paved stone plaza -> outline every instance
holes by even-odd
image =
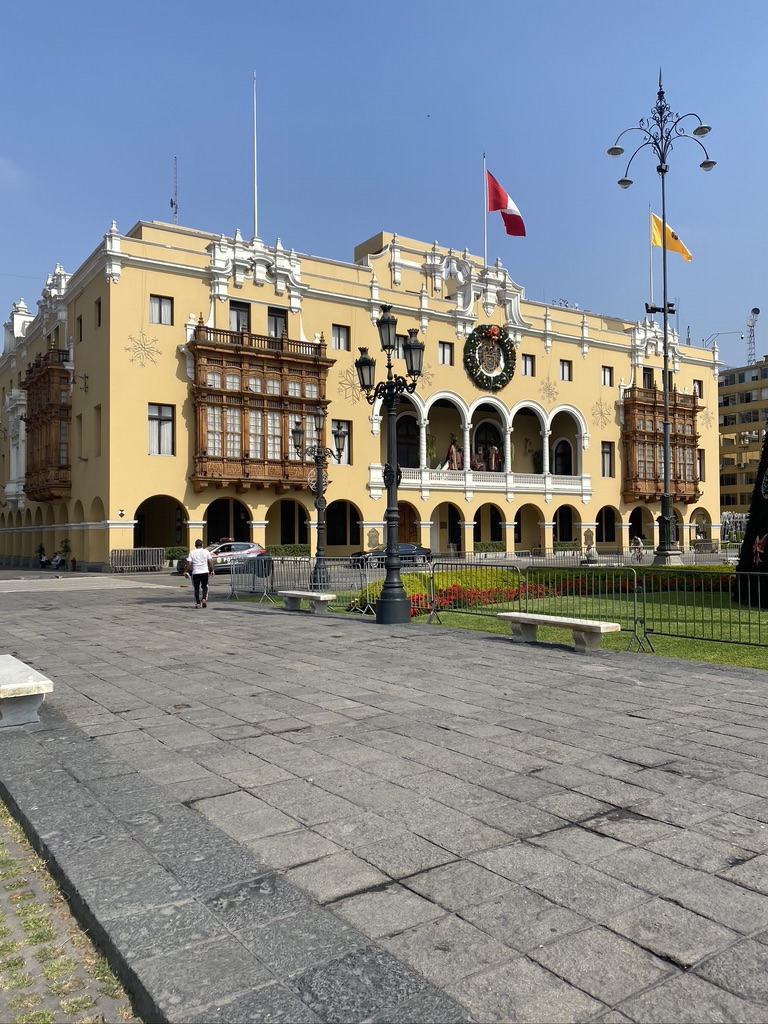
[[[768,675],[632,654],[579,655],[555,645],[515,646],[504,637],[421,626],[383,627],[362,619],[292,613],[225,599],[228,582],[217,578],[211,607],[196,611],[180,578],[55,577],[0,573],[3,648],[55,681],[38,725],[0,731],[0,785],[123,980],[144,1020],[232,1022],[768,1021]]]

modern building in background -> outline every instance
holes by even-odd
[[[721,504],[723,511],[746,514],[749,510],[757,469],[760,459],[764,434],[768,424],[768,355],[752,365],[721,370],[718,382],[718,396],[721,456],[720,474]]]
[[[632,322],[562,304],[531,302],[498,261],[492,266],[468,254],[383,233],[356,247],[352,263],[304,255],[256,240],[212,235],[169,224],[140,222],[122,236],[114,224],[93,253],[71,274],[56,265],[34,310],[18,302],[8,318],[0,366],[1,408],[0,433],[0,562],[28,563],[41,543],[49,554],[67,539],[79,564],[105,565],[114,549],[210,543],[224,536],[266,545],[315,544],[314,464],[295,451],[290,432],[300,420],[306,446],[329,441],[313,437],[316,406],[326,409],[326,431],[341,422],[348,433],[341,462],[327,467],[327,555],[343,555],[383,543],[385,510],[383,410],[364,401],[354,364],[361,346],[379,354],[376,325],[382,303],[391,305],[402,339],[414,327],[426,346],[423,376],[397,409],[400,538],[444,553],[487,549],[547,551],[562,545],[626,548],[635,532],[655,545],[662,483],[662,331],[654,321]],[[717,360],[713,351],[680,344],[671,335],[671,484],[679,541],[685,549],[700,531],[715,541],[719,535]]]

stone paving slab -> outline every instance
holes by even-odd
[[[768,1020],[768,676],[761,672],[602,652],[586,660],[557,645],[516,646],[503,637],[418,626],[382,627],[359,618],[301,617],[262,605],[226,602],[218,588],[190,644],[190,610],[174,580],[105,581],[79,588],[69,580],[64,602],[50,600],[58,582],[0,581],[5,649],[55,681],[38,724],[0,733],[0,787],[148,1021],[539,1021]]]

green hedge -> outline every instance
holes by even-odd
[[[165,548],[165,557],[170,561],[174,561],[184,556],[188,553],[188,548],[181,546],[169,546]]]
[[[301,544],[285,544],[283,545],[272,545],[267,550],[270,555],[274,556],[297,557],[309,557],[309,545]]]

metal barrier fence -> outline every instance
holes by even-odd
[[[460,553],[449,558],[470,562],[480,561],[492,563],[500,561],[523,565],[529,564],[559,566],[612,565],[623,566],[652,565],[656,549],[646,544],[637,551],[630,547],[607,547],[602,545],[590,557],[583,549],[567,550],[541,549],[518,549],[513,552],[472,552],[465,554]],[[680,553],[681,562],[687,566],[734,564],[738,557],[741,545],[728,543],[696,542],[694,546]],[[442,559],[447,556],[435,556]]]
[[[318,590],[335,593],[336,597],[331,604],[332,610],[374,613],[374,608],[367,600],[367,588],[369,584],[384,578],[385,572],[364,560],[360,561],[348,558],[323,558],[319,564],[317,558],[260,556],[248,558],[233,559],[231,565],[230,597],[258,596],[261,601],[274,603],[280,590]]]
[[[524,610],[568,617],[618,622],[623,632],[628,630],[640,645],[644,632],[642,625],[643,615],[642,603],[643,589],[638,584],[638,570],[625,566],[616,567],[606,566],[578,571],[551,566],[541,567],[530,566],[525,570]]]
[[[109,571],[114,573],[129,572],[135,572],[158,571],[166,567],[168,561],[165,547],[159,548],[146,548],[114,549],[110,551],[109,566]]]
[[[403,566],[402,572],[415,614],[425,614],[429,624],[447,612],[493,617],[500,611],[538,611],[547,614],[618,622],[629,635],[629,646],[652,647],[652,635],[762,646],[768,646],[768,589],[764,574],[740,574],[738,585],[732,568],[705,572],[692,568],[662,569],[623,565],[578,565],[542,563],[537,559],[523,567],[498,560],[436,559],[428,566]],[[232,560],[231,596],[258,596],[261,601],[275,602],[278,591],[321,589],[335,594],[332,610],[373,614],[376,592],[386,573],[378,564],[346,558],[325,558],[319,566],[315,558],[263,557]],[[422,585],[408,585],[407,576],[418,573]]]
[[[768,646],[768,621],[765,573],[741,573],[737,576],[732,570],[719,573],[705,573],[682,569],[642,573],[644,631],[648,633],[684,638],[760,646]]]
[[[463,560],[459,561],[436,559],[431,564],[429,584],[428,603],[422,610],[429,612],[428,624],[439,617],[440,611],[453,611],[465,614],[494,615],[501,611],[521,610],[523,583],[520,566],[500,562]],[[412,597],[412,605],[416,600]]]
[[[432,563],[433,572],[429,598],[430,602],[428,623],[440,618],[441,610],[494,617],[499,611],[538,611],[545,614],[619,622],[623,631],[630,632],[630,647],[636,640],[639,649],[643,644],[642,607],[642,588],[638,586],[638,572],[633,568],[604,566],[581,569],[566,565],[530,565],[522,569],[503,562],[463,562],[437,561]]]

